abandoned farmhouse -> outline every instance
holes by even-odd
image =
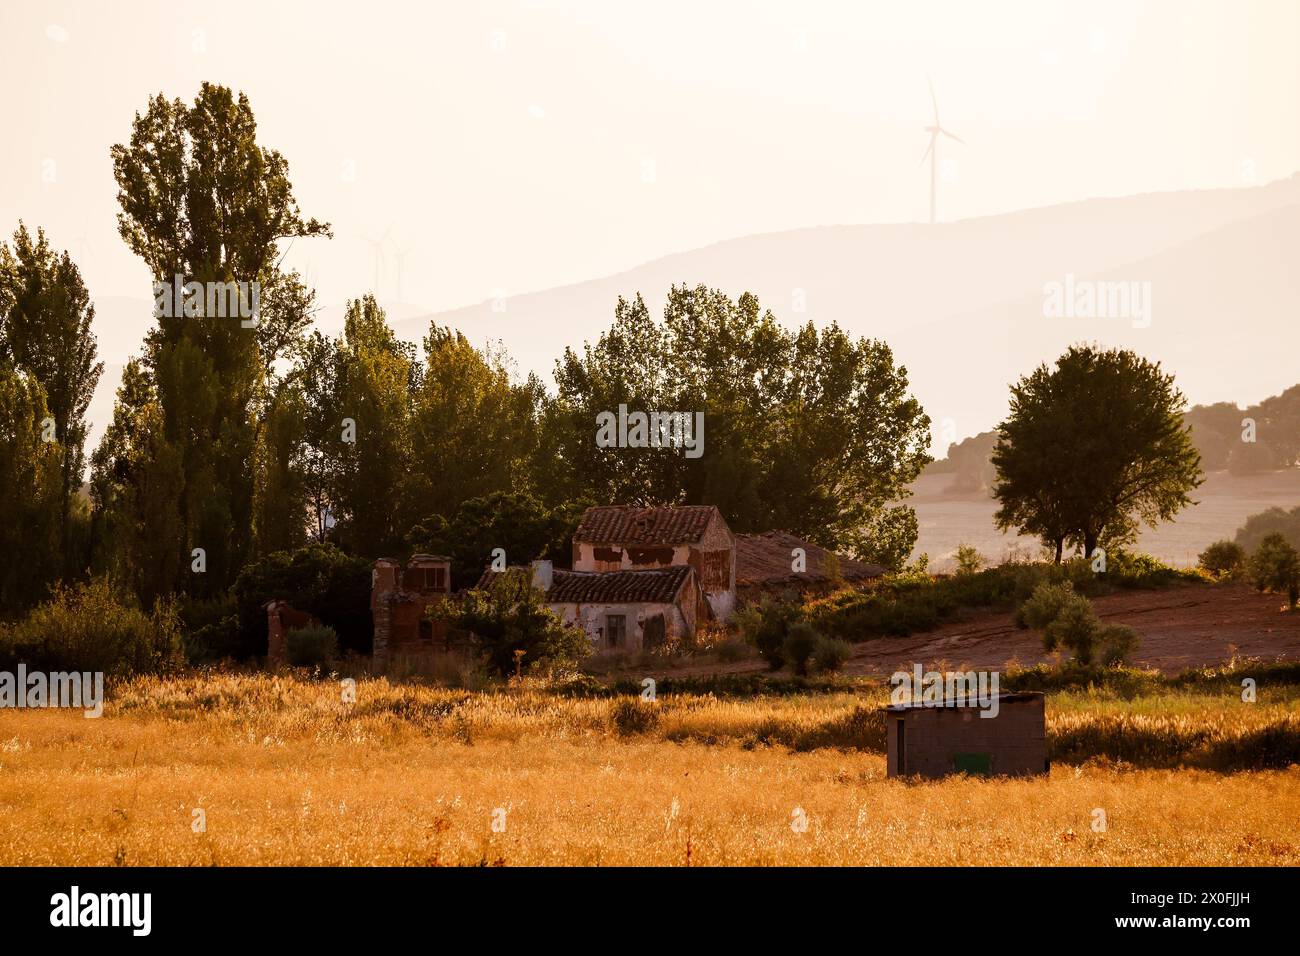
[[[690,639],[700,627],[727,623],[739,604],[788,587],[809,594],[844,583],[863,584],[885,572],[880,567],[844,558],[785,532],[734,535],[717,507],[710,505],[647,507],[613,505],[591,507],[584,513],[572,538],[572,569],[562,569],[543,559],[501,570],[485,569],[474,588],[492,590],[507,574],[526,579],[556,615],[585,632],[596,650],[634,652],[656,648],[674,639]],[[441,555],[415,554],[404,564],[392,558],[379,558],[373,564],[370,606],[374,627],[373,664],[384,670],[394,656],[456,654],[467,651],[441,625],[428,619],[427,607],[451,595],[451,558]],[[282,600],[268,602],[268,663],[285,661],[284,633],[311,620]]]

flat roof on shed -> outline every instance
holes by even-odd
[[[968,696],[964,702],[944,700],[926,702],[920,699],[916,699],[904,704],[891,704],[877,709],[886,712],[904,712],[910,710],[950,708],[977,708],[981,706],[978,696]],[[1000,693],[996,698],[999,704],[1027,702],[1036,699],[1040,699],[1044,696],[1041,692],[1025,691],[1017,692]]]

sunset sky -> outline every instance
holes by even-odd
[[[248,93],[263,143],[286,155],[303,212],[333,223],[335,239],[298,242],[288,261],[307,272],[331,307],[378,285],[381,300],[441,309],[611,274],[663,255],[738,236],[822,224],[919,221],[928,217],[928,167],[921,165],[931,113],[927,79],[932,77],[944,124],[967,143],[941,142],[938,218],[951,220],[1097,196],[1259,184],[1300,170],[1300,4],[1276,2],[908,4],[663,2],[646,5],[576,2],[434,3],[418,11],[387,3],[163,3],[122,16],[113,4],[45,3],[1,6],[0,228],[7,236],[20,217],[74,252],[94,296],[148,297],[148,275],[117,237],[110,146],[127,138],[132,116],[156,92],[191,100],[204,79]],[[386,237],[377,270],[374,241]]]

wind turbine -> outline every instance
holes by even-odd
[[[383,247],[393,229],[391,223],[378,239],[366,237],[366,241],[370,242],[374,249],[375,263],[375,272],[374,285],[371,292],[378,300],[381,269],[384,263],[384,254]]]
[[[930,224],[936,223],[936,213],[937,141],[941,134],[950,138],[964,145],[964,141],[941,126],[937,104],[937,99],[934,92],[932,81],[929,82],[934,112],[934,124],[923,128],[930,134],[930,141],[926,151],[920,163],[924,164],[926,157],[930,157],[931,165],[930,188]]]
[[[90,243],[87,235],[83,233],[82,235],[75,237],[72,241],[77,250],[77,261],[80,266],[89,258],[94,255],[94,250]]]
[[[415,243],[404,248],[399,246],[395,240],[393,243],[393,252],[396,259],[397,269],[396,273],[397,283],[397,302],[403,302],[402,281],[403,264],[406,258],[416,247]]]

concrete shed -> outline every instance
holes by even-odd
[[[957,773],[990,776],[1025,776],[1048,773],[1049,765],[1046,745],[1044,696],[1036,691],[999,694],[996,717],[984,717],[976,700],[961,703],[916,701],[885,707],[889,777],[908,776],[938,778]]]

